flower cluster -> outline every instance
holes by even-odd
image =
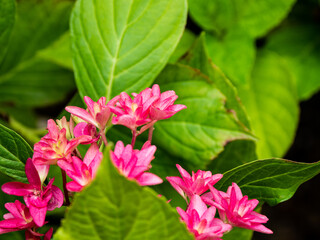
[[[234,183],[228,188],[227,192],[218,191],[214,186],[223,176],[219,174],[212,175],[211,171],[204,171],[198,170],[196,173],[192,172],[192,176],[180,166],[176,165],[182,177],[167,177],[167,179],[170,183],[187,202],[188,204],[187,210],[185,211],[178,207],[177,210],[181,217],[181,220],[186,224],[189,231],[193,233],[197,240],[220,240],[223,235],[228,232],[234,227],[244,228],[268,234],[274,233],[269,229],[262,225],[268,221],[267,217],[254,211],[259,202],[257,199],[249,200],[247,196],[243,196],[238,184]],[[220,219],[216,218],[215,217],[217,209],[219,214]]]
[[[2,191],[8,194],[23,197],[25,204],[17,200],[13,203],[6,203],[5,207],[10,212],[3,216],[4,220],[0,221],[0,234],[15,231],[25,230],[26,239],[43,240],[51,239],[53,228],[45,234],[38,233],[38,229],[47,223],[46,218],[47,211],[51,211],[64,205],[70,205],[70,197],[73,193],[81,191],[93,181],[103,157],[101,148],[108,145],[106,134],[108,127],[113,124],[120,124],[132,130],[132,143],[127,145],[120,141],[116,143],[114,150],[110,152],[112,162],[119,172],[131,180],[135,181],[142,186],[159,184],[164,181],[154,174],[149,172],[156,148],[151,142],[154,123],[159,120],[169,118],[187,106],[174,104],[177,97],[174,91],[168,91],[161,93],[158,84],[152,87],[144,90],[138,94],[134,93],[132,99],[124,92],[107,102],[105,97],[101,97],[96,103],[87,95],[84,99],[87,109],[74,106],[67,106],[65,110],[72,114],[69,121],[64,117],[59,120],[50,119],[47,123],[48,132],[39,142],[35,144],[33,157],[26,161],[25,170],[26,176],[29,183],[11,182],[2,185]],[[53,185],[54,179],[46,179],[51,165],[61,168],[63,183],[63,193],[58,187]],[[134,148],[137,136],[149,129],[149,139],[140,150]],[[79,145],[90,145],[83,158],[80,152]],[[72,180],[67,182],[67,176]]]
[[[69,206],[71,197],[77,192],[81,191],[93,181],[103,157],[102,148],[108,145],[106,133],[108,128],[113,124],[123,125],[132,131],[132,143],[125,145],[122,141],[118,141],[110,155],[111,161],[121,174],[143,186],[160,184],[164,181],[158,176],[149,172],[157,147],[151,144],[155,122],[169,118],[187,106],[179,104],[174,104],[178,97],[174,91],[166,91],[161,94],[159,86],[155,84],[139,93],[132,94],[132,98],[124,92],[107,102],[105,97],[101,97],[96,103],[89,97],[83,97],[88,109],[68,105],[66,109],[71,115],[70,122],[64,117],[59,120],[50,119],[47,123],[48,132],[39,142],[34,145],[34,155],[26,161],[25,170],[26,176],[29,183],[19,182],[10,182],[2,185],[2,191],[8,194],[23,197],[24,204],[17,200],[13,203],[6,203],[5,207],[9,212],[3,216],[4,220],[0,221],[0,234],[16,231],[25,230],[26,239],[41,240],[50,240],[53,232],[52,228],[45,234],[39,233],[38,229],[47,223],[46,218],[47,211],[51,211],[64,205]],[[240,227],[269,234],[273,232],[261,224],[268,222],[267,217],[253,211],[259,200],[248,200],[248,196],[243,196],[237,184],[233,183],[226,192],[219,191],[213,187],[223,176],[222,174],[213,174],[209,171],[203,171],[199,170],[191,175],[179,165],[176,165],[182,177],[166,177],[169,182],[186,201],[188,205],[186,211],[178,207],[177,210],[189,231],[193,233],[197,240],[218,240],[234,227]],[[54,178],[48,179],[49,168],[53,165],[61,169],[63,183],[62,190],[53,185]],[[148,139],[140,149],[135,149],[136,138],[146,130],[149,130]],[[82,158],[81,149],[87,149]],[[216,212],[219,213],[220,218],[216,218]],[[86,148],[80,147],[87,144]],[[68,183],[67,176],[71,179]]]

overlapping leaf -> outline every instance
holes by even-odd
[[[123,177],[119,175],[112,165],[108,157],[106,157],[109,153],[105,151],[105,157],[94,182],[76,197],[63,222],[61,227],[53,238],[59,240],[61,239],[80,240],[90,239],[95,240],[121,240],[125,239],[129,240],[142,239],[151,240],[166,239],[170,240],[181,239],[193,239],[186,229],[185,225],[180,222],[177,212],[162,198],[158,197],[156,193],[147,187],[140,187],[137,183],[128,181]]]
[[[75,72],[77,85],[81,96],[87,95],[96,100],[102,96],[106,96],[109,99],[123,91],[130,92],[140,91],[151,84],[154,79],[164,66],[178,43],[183,32],[187,13],[187,5],[186,0],[144,0],[140,1],[136,0],[79,0],[76,5],[71,20],[71,34],[74,56]]]
[[[0,171],[4,174],[19,181],[25,182],[27,181],[24,168],[24,164],[29,157],[32,157],[32,149],[18,134],[11,130],[1,125],[0,126]]]
[[[3,60],[0,64],[0,98],[1,104],[18,105],[37,107],[54,103],[63,100],[67,94],[75,88],[72,72],[68,71],[59,67],[55,64],[36,57],[37,52],[53,43],[56,39],[68,29],[69,17],[73,2],[64,0],[60,1],[49,0],[47,1],[30,0],[32,1],[19,1],[17,4],[17,14],[16,19],[6,54]]]
[[[217,188],[224,191],[234,182],[238,184],[244,194],[249,196],[249,198],[255,198],[262,202],[266,202],[270,205],[275,205],[291,198],[299,186],[316,175],[320,173],[320,162],[312,163],[301,163],[278,159],[268,159],[264,160],[258,160],[240,166],[224,173],[224,177],[214,186]]]
[[[13,0],[1,0],[0,3],[0,47],[1,45],[0,52],[0,64],[1,62],[7,48],[8,43],[12,28],[13,28],[15,17],[15,1]]]
[[[177,103],[186,105],[187,108],[173,117],[164,121],[160,121],[155,125],[156,131],[154,135],[155,143],[175,155],[183,157],[189,165],[194,167],[203,168],[222,151],[226,143],[238,139],[254,139],[248,130],[240,124],[234,116],[232,112],[228,111],[225,106],[226,98],[208,78],[197,70],[184,65],[168,65],[164,71],[159,75],[156,82],[160,85],[162,91],[174,89],[179,97]]]
[[[240,28],[253,37],[260,37],[264,35],[281,21],[288,13],[296,0],[269,0],[259,1],[253,0],[249,1],[239,0],[235,1],[231,0],[189,0],[190,13],[194,20],[205,30],[212,30],[220,35],[233,28]]]
[[[312,24],[299,25],[293,24],[282,28],[270,36],[266,47],[280,54],[287,61],[289,69],[294,74],[299,100],[305,100],[312,96],[316,91],[320,89],[320,82],[319,78],[320,72],[319,64],[320,60],[320,30],[318,25]]]
[[[257,151],[259,158],[278,157],[282,157],[290,146],[293,140],[298,121],[298,107],[296,90],[292,76],[285,62],[277,55],[273,53],[264,51],[258,54],[249,85],[238,87],[240,97],[247,110],[248,115],[251,121],[251,125],[254,133],[258,138],[257,145]]]

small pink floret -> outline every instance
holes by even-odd
[[[4,214],[4,220],[0,221],[0,234],[27,229],[31,229],[32,227],[36,227],[36,225],[30,213],[28,208],[19,201],[17,200],[13,203],[7,203],[6,202],[5,207],[10,213]]]
[[[241,190],[236,183],[232,183],[232,186],[229,187],[226,193],[219,191],[213,187],[210,187],[211,194],[208,194],[204,201],[209,204],[216,207],[218,210],[220,218],[225,222],[227,222],[233,226],[244,228],[268,234],[274,233],[269,229],[262,225],[268,221],[267,217],[254,211],[259,202],[259,201],[255,199],[249,200],[247,196],[243,196]]]
[[[141,186],[161,184],[163,180],[155,174],[147,172],[151,167],[150,163],[154,158],[154,154],[156,150],[156,146],[150,145],[150,141],[145,143],[141,150],[134,150],[131,145],[124,146],[123,142],[119,141],[116,144],[114,151],[110,151],[111,159],[113,163],[117,168],[119,172],[131,180],[135,179]]]
[[[175,100],[178,98],[174,91],[168,91],[161,93],[159,87],[156,83],[152,88],[147,88],[138,94],[132,94],[134,98],[132,99],[127,93],[123,92],[118,96],[114,97],[108,104],[111,111],[117,116],[112,119],[112,124],[118,124],[123,125],[129,128],[134,131],[136,128],[145,124],[149,127],[159,120],[168,118],[172,116],[179,111],[187,107],[184,105],[178,104],[174,105]],[[142,130],[146,130],[145,128]]]
[[[55,179],[50,180],[47,186],[42,186],[38,173],[31,159],[29,158],[26,163],[25,170],[26,174],[29,184],[17,182],[11,182],[3,184],[1,188],[3,192],[11,195],[22,196],[24,197],[24,200],[36,225],[40,227],[44,225],[47,210],[51,211],[62,206],[63,202],[63,195],[61,191],[58,187],[52,185],[54,180]]]
[[[219,219],[215,218],[216,208],[214,207],[207,208],[206,204],[202,201],[200,196],[194,194],[191,198],[190,203],[186,211],[185,211],[178,207],[177,210],[181,217],[182,221],[186,223],[187,227],[195,236],[197,240],[220,240],[224,233],[228,232],[232,229],[231,225],[225,223]]]
[[[82,190],[86,186],[92,182],[96,175],[97,170],[101,162],[103,156],[101,152],[99,152],[99,148],[96,143],[92,143],[85,156],[83,161],[79,158],[75,156],[72,157],[72,161],[58,160],[58,166],[63,169],[66,173],[73,181],[69,182],[66,186],[68,190],[74,192],[78,192]]]
[[[101,97],[97,102],[94,102],[90,97],[86,96],[85,95],[84,100],[87,106],[87,110],[74,106],[68,106],[64,109],[73,115],[78,117],[86,122],[91,124],[95,126],[101,130],[103,132],[110,118],[112,113],[111,113],[109,108],[106,104],[106,99],[105,97]]]
[[[69,140],[66,137],[66,128],[60,129],[59,127],[51,118],[48,122],[47,126],[49,133],[42,138],[39,142],[34,145],[34,151],[35,151],[33,159],[35,165],[55,165],[58,160],[71,160],[71,153],[75,150],[77,146],[83,142],[91,141],[91,137],[85,135]]]
[[[179,165],[178,164],[176,165],[182,177],[183,178],[177,177],[168,177],[166,178],[169,182],[184,199],[187,200],[193,196],[194,195],[200,195],[209,190],[209,185],[213,185],[217,183],[223,176],[222,174],[218,174],[212,175],[211,171],[206,171],[198,170],[195,174],[192,170],[192,175],[191,175],[184,169]]]

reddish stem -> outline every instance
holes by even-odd
[[[69,194],[69,193],[66,187],[67,180],[66,176],[66,172],[62,169],[61,170],[62,177],[63,183],[63,188],[65,199],[65,205],[68,206],[70,205]]]
[[[135,143],[137,135],[137,133],[136,129],[132,131],[132,136],[133,134],[131,144],[132,148],[134,148]]]
[[[149,129],[148,136],[148,141],[150,141],[150,145],[151,144],[153,133],[154,128],[154,124],[152,124]]]

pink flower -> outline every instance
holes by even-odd
[[[68,191],[78,192],[82,190],[86,186],[94,179],[98,168],[101,162],[103,156],[101,152],[99,152],[99,148],[97,144],[93,143],[88,150],[82,162],[82,160],[75,156],[72,157],[72,162],[61,160],[58,161],[58,166],[63,169],[70,178],[74,180],[66,184]]]
[[[135,179],[141,186],[161,184],[163,181],[161,178],[154,174],[147,172],[151,167],[150,163],[154,158],[154,154],[156,150],[156,146],[150,145],[150,142],[146,142],[140,151],[138,150],[133,150],[131,145],[124,146],[124,145],[121,141],[117,141],[114,152],[110,151],[111,160],[115,166],[116,166],[120,173],[127,177],[129,179]]]
[[[67,121],[65,116],[63,116],[61,120],[56,120],[57,124],[59,128],[60,129],[64,129],[62,128],[66,129],[66,138],[69,140],[73,138],[74,138],[73,132],[74,130],[74,123],[72,119],[72,117],[69,122]]]
[[[269,229],[262,225],[262,223],[266,223],[269,219],[267,217],[252,210],[258,205],[259,201],[255,199],[249,200],[247,196],[243,196],[241,190],[236,183],[232,183],[232,186],[228,187],[227,193],[221,192],[210,186],[211,194],[207,194],[213,198],[211,200],[207,198],[203,200],[209,204],[215,206],[218,210],[220,218],[225,222],[229,223],[233,226],[244,228],[268,234],[274,233]]]
[[[50,180],[47,186],[42,186],[38,173],[31,159],[29,158],[26,163],[25,170],[27,178],[30,184],[23,183],[17,182],[11,182],[3,184],[1,188],[3,192],[12,195],[20,196],[24,196],[24,199],[30,211],[32,217],[37,226],[44,226],[45,218],[47,210],[51,211],[62,206],[63,202],[63,195],[61,191],[58,187],[52,185],[54,180],[55,179]]]
[[[47,126],[49,133],[42,138],[39,142],[34,145],[35,154],[33,158],[35,165],[55,165],[58,160],[71,160],[71,153],[75,150],[77,146],[83,142],[89,141],[91,138],[88,136],[83,135],[83,136],[69,140],[66,137],[66,128],[61,129],[57,126],[54,120],[50,119]]]
[[[82,142],[82,144],[90,144],[98,141],[100,136],[99,135],[96,130],[96,127],[93,125],[89,123],[83,122],[79,122],[74,129],[74,135],[76,138],[84,135],[90,137],[90,140],[86,142]]]
[[[0,234],[26,229],[30,229],[36,226],[30,213],[28,208],[19,201],[17,200],[13,203],[5,203],[5,208],[11,213],[3,214],[4,220],[0,221]]]
[[[224,223],[219,219],[214,218],[216,212],[216,208],[214,207],[207,208],[206,204],[201,200],[200,196],[194,194],[191,198],[190,203],[188,207],[186,212],[177,206],[177,210],[181,217],[182,221],[186,223],[187,227],[195,236],[197,240],[220,240],[224,233],[229,231],[232,229],[231,225]]]
[[[150,115],[151,120],[160,120],[169,118],[179,111],[188,107],[184,106],[186,105],[178,104],[173,105],[175,101],[178,97],[173,90],[167,91],[166,91],[162,93],[160,91],[159,85],[155,84],[154,84],[152,88],[152,95],[158,98],[157,99],[157,100],[153,102],[150,108],[150,112],[149,117]]]
[[[97,102],[94,102],[90,97],[86,96],[85,95],[84,100],[87,106],[87,111],[81,108],[74,106],[68,106],[64,109],[70,113],[99,128],[101,132],[103,132],[111,116],[111,113],[109,107],[107,107],[106,103],[106,99],[105,97],[101,97]]]
[[[117,116],[112,119],[112,124],[118,124],[123,125],[129,128],[134,131],[140,126],[152,122],[148,115],[149,113],[149,109],[151,105],[156,99],[156,97],[153,97],[151,93],[151,89],[147,88],[140,93],[135,95],[133,101],[127,93],[123,92],[118,96],[114,97],[108,104],[109,107],[112,112],[117,115]]]
[[[213,185],[217,183],[223,176],[222,174],[218,174],[212,175],[213,174],[209,171],[204,171],[198,170],[195,174],[192,170],[192,176],[184,169],[179,165],[178,164],[176,165],[182,177],[183,178],[177,177],[168,177],[166,178],[170,183],[176,190],[186,201],[194,195],[200,195],[208,190],[209,190],[209,185]]]

